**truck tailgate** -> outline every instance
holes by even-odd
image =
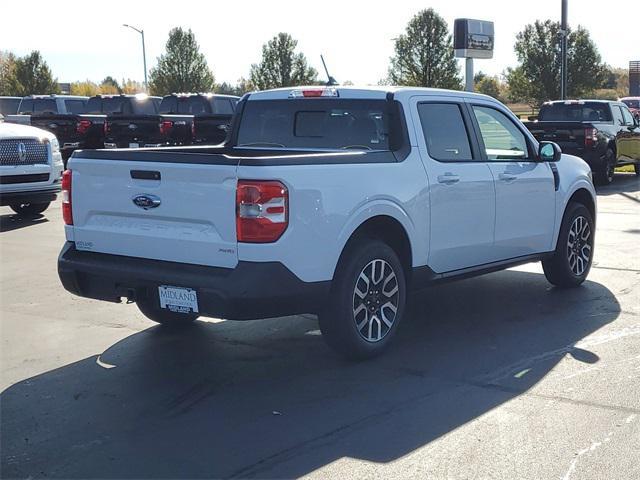
[[[592,128],[592,125],[579,122],[541,121],[535,122],[524,122],[527,127],[538,141],[552,141],[558,144],[562,149],[569,150],[582,149],[585,145],[585,128]]]
[[[103,253],[192,264],[232,268],[237,264],[235,213],[236,164],[227,160],[219,164],[203,163],[173,163],[165,156],[162,162],[125,160],[133,156],[131,150],[110,151],[111,159],[82,158],[82,153],[74,154],[68,167],[73,171],[72,198],[74,224],[68,239],[75,241],[77,249]],[[144,206],[151,200],[159,204],[150,208]]]

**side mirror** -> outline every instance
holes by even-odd
[[[541,162],[556,162],[560,160],[562,152],[558,144],[552,142],[544,141],[539,143],[538,156]]]

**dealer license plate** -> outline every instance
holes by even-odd
[[[167,286],[163,285],[158,287],[159,294],[160,308],[169,310],[178,313],[199,313],[198,307],[197,294],[195,290],[190,288]]]

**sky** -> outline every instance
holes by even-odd
[[[561,0],[433,0],[355,1],[343,0],[299,1],[281,0],[257,1],[172,1],[113,0],[106,2],[67,0],[57,3],[55,12],[48,1],[24,0],[2,0],[3,18],[24,18],[18,21],[3,21],[0,30],[0,49],[23,55],[35,49],[40,50],[60,83],[89,79],[97,82],[109,74],[118,80],[124,78],[143,80],[141,35],[121,25],[127,23],[145,30],[147,65],[150,70],[164,49],[169,30],[177,26],[192,29],[218,82],[234,83],[241,77],[248,77],[250,65],[260,60],[261,46],[280,31],[289,32],[299,42],[298,47],[319,72],[323,72],[320,55],[324,55],[331,74],[340,82],[349,80],[356,84],[374,84],[386,76],[389,58],[393,53],[393,38],[402,33],[411,17],[424,8],[433,7],[448,23],[452,33],[454,18],[473,18],[495,22],[496,42],[493,59],[475,61],[475,69],[494,75],[517,63],[513,49],[516,33],[533,20],[560,19]],[[582,25],[589,30],[605,62],[615,67],[627,67],[629,60],[640,60],[640,0],[608,0],[604,8],[601,0],[569,0],[569,26]]]

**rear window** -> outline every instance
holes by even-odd
[[[10,115],[18,113],[18,108],[20,104],[21,98],[0,98],[0,114],[5,115]]]
[[[640,100],[634,99],[623,99],[622,102],[626,104],[629,108],[638,109],[640,109]]]
[[[86,113],[93,114],[110,114],[117,113],[121,111],[121,106],[123,102],[124,98],[122,97],[109,97],[105,98],[97,97],[93,97],[89,99],[86,108]]]
[[[132,98],[131,101],[134,115],[156,115],[158,112],[158,108],[160,101],[150,98],[136,99],[138,98]]]
[[[545,104],[542,106],[538,117],[540,121],[564,121],[587,122],[611,122],[612,120],[609,104],[596,102],[585,102],[583,103],[561,103]]]
[[[78,99],[73,100],[69,99],[64,101],[67,112],[73,114],[80,114],[85,113],[85,108],[87,101]]]
[[[284,148],[320,149],[389,150],[389,103],[384,100],[301,99],[303,100],[270,100],[248,101],[243,112],[238,134],[237,146],[275,147]]]
[[[55,99],[45,98],[47,99],[23,99],[20,108],[20,113],[33,114],[53,113],[57,113],[57,107]]]
[[[211,108],[207,99],[197,96],[192,96],[188,97],[164,97],[160,105],[160,113],[167,114],[188,114],[192,115],[207,114],[211,114]]]

